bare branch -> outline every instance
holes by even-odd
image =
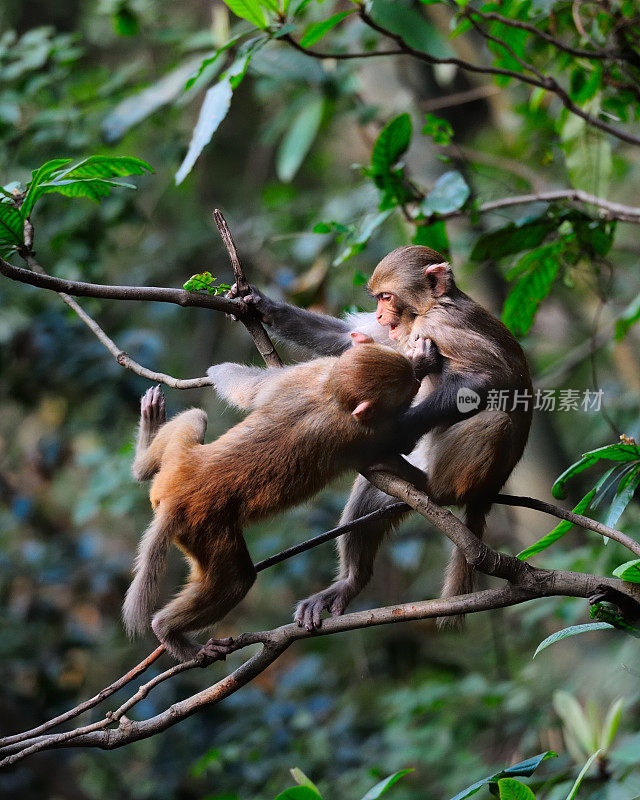
[[[0,748],[32,738],[77,716],[94,707],[125,686],[141,674],[165,652],[164,646],[160,645],[141,662],[130,670],[124,675],[108,686],[104,688],[93,697],[73,708],[56,717],[51,719],[39,726],[19,734],[0,738]]]
[[[250,334],[260,354],[268,366],[281,367],[282,362],[262,324],[258,312],[254,307],[245,305],[246,311],[242,321]],[[214,209],[213,216],[229,255],[233,270],[238,293],[241,298],[251,291],[241,266],[236,247],[225,219],[219,209]]]
[[[484,203],[474,210],[478,213],[489,213],[504,208],[540,202],[568,201],[593,206],[601,209],[607,219],[616,219],[620,221],[640,224],[640,207],[633,207],[613,202],[581,190],[573,189],[561,189],[502,198]],[[460,209],[439,215],[437,219],[450,219],[464,216],[469,213],[468,209]],[[434,220],[426,218],[418,223],[428,225]]]

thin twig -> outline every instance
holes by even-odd
[[[258,351],[268,366],[281,367],[282,363],[273,345],[260,320],[257,310],[253,307],[245,304],[246,312],[241,320],[252,337]],[[219,209],[214,209],[213,216],[230,258],[235,278],[236,285],[240,298],[248,293],[250,289],[239,260],[236,247],[225,219]]]
[[[527,507],[551,515],[602,535],[618,542],[640,558],[640,544],[631,537],[598,521],[572,511],[566,510],[553,504],[534,498],[504,494],[499,494],[493,501],[498,504],[520,507]]]
[[[255,564],[255,571],[259,572],[285,560],[316,547],[345,533],[366,530],[373,521],[390,517],[395,518],[411,509],[404,503],[394,503],[380,508],[366,515],[357,518],[298,544],[290,547]]]
[[[573,47],[565,43],[532,24],[503,16],[495,12],[482,12],[473,7],[467,6],[465,10],[465,16],[472,14],[480,17],[485,20],[490,20],[497,21],[507,26],[527,31],[544,40],[556,48],[574,56],[579,57],[602,60],[607,59],[614,59],[619,57],[619,53],[613,50],[606,50],[598,49],[590,50]]]
[[[14,735],[0,738],[0,747],[4,747],[36,736],[71,719],[76,717],[99,704],[132,681],[140,675],[165,652],[164,645],[160,645],[141,662],[111,684],[104,688],[93,697],[85,701],[73,708],[56,717],[51,719],[40,725],[27,731]]]

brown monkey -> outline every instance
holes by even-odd
[[[150,495],[155,517],[142,538],[135,566],[136,574],[124,602],[123,615],[128,633],[144,632],[158,595],[158,583],[171,541],[185,553],[191,569],[186,587],[152,618],[151,626],[159,639],[177,659],[188,660],[200,653],[207,658],[224,657],[230,645],[224,640],[212,640],[202,649],[185,635],[218,621],[244,597],[255,580],[255,571],[241,531],[246,525],[307,499],[342,471],[365,467],[388,445],[398,411],[408,408],[419,387],[410,361],[397,352],[356,335],[355,341],[366,340],[337,357],[324,358],[292,367],[263,369],[224,363],[208,370],[218,392],[233,405],[254,410],[240,423],[210,444],[203,445],[207,416],[201,409],[189,409],[165,423],[164,399],[159,387],[150,390],[142,397],[140,426],[133,471],[137,480],[153,479]]]
[[[377,265],[367,287],[378,303],[376,314],[354,314],[343,320],[310,312],[265,297],[253,289],[247,300],[255,305],[277,336],[322,354],[339,354],[349,345],[349,333],[356,328],[411,357],[423,384],[412,408],[407,412],[398,428],[398,438],[406,439],[404,450],[412,450],[409,460],[427,473],[428,491],[436,503],[464,505],[468,527],[481,538],[492,497],[499,491],[521,456],[527,439],[531,420],[530,402],[524,404],[525,394],[533,390],[523,350],[507,328],[456,286],[450,267],[442,255],[422,245],[395,249]],[[294,618],[307,629],[321,626],[321,613],[325,609],[338,616],[368,582],[381,538],[395,522],[381,520],[367,533],[348,533],[339,539],[340,571],[337,580],[328,588],[299,603]],[[358,476],[340,522],[345,523],[387,504],[391,499]],[[453,554],[444,580],[443,597],[471,592],[474,575],[457,549]],[[482,410],[470,418],[458,406],[471,389],[482,401],[490,390],[507,390],[507,410]],[[421,360],[428,364],[433,346],[442,356],[442,370],[421,369]]]

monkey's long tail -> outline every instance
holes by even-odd
[[[135,576],[127,592],[122,611],[125,627],[129,636],[143,633],[147,629],[151,615],[156,606],[159,592],[159,580],[165,568],[167,552],[172,539],[170,528],[166,519],[159,514],[147,528],[140,542],[135,563]]]
[[[447,566],[442,590],[441,597],[446,598],[473,592],[475,588],[475,572],[458,548],[454,548]],[[467,526],[479,539],[483,539],[486,517],[490,507],[484,504],[467,504],[465,520]],[[460,628],[464,621],[464,615],[455,615],[438,618],[437,625],[441,628]]]

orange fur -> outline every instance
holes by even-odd
[[[133,474],[146,476],[156,471],[150,494],[155,517],[138,554],[136,575],[125,600],[123,613],[128,630],[135,633],[145,627],[157,594],[156,586],[169,542],[176,543],[192,567],[187,586],[151,621],[155,634],[178,659],[194,658],[200,648],[184,634],[214,624],[242,599],[255,579],[255,572],[241,532],[244,526],[309,498],[339,473],[367,465],[390,439],[394,413],[409,406],[417,388],[412,366],[406,358],[389,348],[369,343],[357,345],[338,358],[331,357],[279,370],[249,371],[238,365],[222,365],[228,396],[234,367],[245,376],[237,391],[244,404],[250,402],[254,410],[240,423],[210,444],[203,445],[206,417],[198,408],[183,412],[150,434],[144,423],[160,403],[158,391],[152,390],[142,400],[142,420]]]

